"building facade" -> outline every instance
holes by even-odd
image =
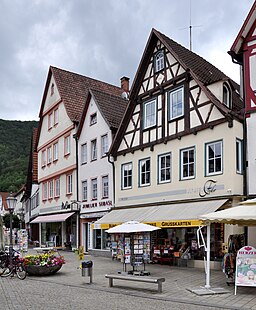
[[[243,175],[244,171],[242,154],[243,146],[243,116],[241,112],[243,105],[239,95],[239,86],[215,67],[205,60],[154,29],[153,28],[148,41],[131,89],[129,105],[110,152],[115,160],[115,179],[120,181],[115,184],[116,201],[114,210],[96,222],[95,227],[105,229],[129,220],[136,220],[160,227],[162,229],[151,236],[151,257],[157,259],[172,259],[174,252],[190,251],[193,257],[201,259],[203,255],[200,251],[197,242],[197,230],[202,223],[198,220],[201,215],[222,208],[228,208],[237,204],[243,198]],[[211,233],[211,258],[221,258],[222,245],[230,234],[243,233],[243,228],[236,231],[222,225],[213,225]]]

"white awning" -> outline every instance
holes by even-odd
[[[70,212],[68,213],[54,214],[50,215],[40,216],[37,217],[29,223],[42,223],[59,222],[63,222],[68,218],[74,214],[74,212]]]
[[[128,221],[136,221],[145,223],[164,228],[187,227],[195,227],[201,225],[202,221],[200,219],[201,215],[211,212],[213,212],[220,208],[227,200],[225,199],[221,200],[216,200],[193,202],[174,204],[164,205],[160,205],[148,207],[141,207],[113,210],[94,223],[94,229],[106,229]]]

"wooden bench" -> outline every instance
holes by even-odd
[[[165,282],[165,278],[154,278],[146,276],[142,276],[124,275],[106,274],[105,277],[109,279],[109,287],[113,287],[113,281],[114,279],[119,280],[133,281],[140,282],[149,283],[153,283],[158,284],[158,293],[161,293],[162,291],[162,283]]]

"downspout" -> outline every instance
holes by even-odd
[[[76,165],[76,200],[78,204],[79,198],[79,185],[78,164],[78,139],[77,134],[74,134],[73,137],[75,140],[75,147]],[[81,246],[80,245],[80,210],[78,207],[77,216],[77,247]]]

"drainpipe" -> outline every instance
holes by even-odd
[[[78,203],[79,199],[79,185],[78,164],[78,139],[77,134],[74,134],[73,137],[75,140],[76,164],[76,200]],[[80,243],[80,210],[78,207],[77,216],[77,236],[76,240],[77,248],[79,247]]]

